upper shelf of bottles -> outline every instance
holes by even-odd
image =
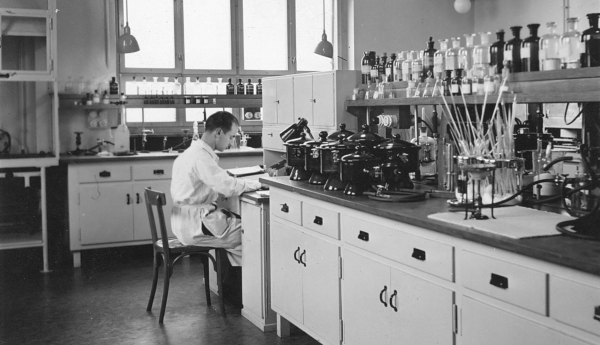
[[[127,108],[222,108],[258,108],[262,107],[262,95],[173,95],[158,96],[155,98],[135,95],[126,97],[124,106]],[[121,105],[121,101],[119,95],[109,95],[108,104],[102,102],[88,105],[81,101],[86,97],[79,94],[59,94],[60,104],[60,109],[118,109]]]

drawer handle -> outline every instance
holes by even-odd
[[[315,215],[314,223],[318,225],[323,225],[323,221],[322,217],[316,216]]]
[[[162,175],[164,174],[164,170],[162,169],[156,169],[158,170],[154,170],[153,173],[155,175]]]
[[[136,193],[136,204],[140,204],[140,197],[139,193]]]
[[[294,256],[295,262],[296,260],[299,264],[300,262],[300,261],[297,256],[298,253],[300,249],[300,247],[298,247],[296,251],[294,252]]]
[[[305,249],[300,256],[300,260],[299,262],[305,266],[303,267],[306,267],[306,263],[303,260],[304,255],[305,257],[306,251]]]
[[[131,202],[131,199],[130,194],[126,194],[126,202],[128,206]]]
[[[426,259],[426,252],[422,250],[415,248],[413,248],[413,250],[412,257],[418,260],[425,261]]]
[[[398,311],[397,306],[396,307],[393,303],[394,298],[397,296],[397,290],[394,290],[393,294],[391,296],[389,301],[390,307],[394,309],[395,313],[396,312]]]
[[[384,293],[387,291],[387,286],[384,286],[383,290],[380,293],[380,302],[386,307],[387,307],[387,303],[386,302],[383,298]]]
[[[358,239],[362,240],[366,242],[370,241],[369,240],[369,233],[362,231],[360,231],[358,237]]]
[[[491,276],[490,284],[503,289],[508,289],[508,278],[507,278],[503,276],[492,273]]]
[[[0,78],[9,78],[10,76],[10,74],[8,73],[4,73],[6,74],[0,74]],[[1,48],[1,44],[0,46]]]
[[[600,321],[600,306],[595,306],[595,309],[594,318],[596,321]]]
[[[281,211],[285,213],[289,213],[289,207],[288,205],[284,203],[283,205],[282,203]]]
[[[99,174],[99,176],[103,178],[110,177],[111,175],[112,174],[108,171],[101,171]]]

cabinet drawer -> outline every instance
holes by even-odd
[[[551,276],[550,281],[550,317],[569,325],[595,334],[600,336],[600,289],[595,287],[557,277]]]
[[[346,214],[341,214],[341,237],[343,241],[347,243],[390,259],[397,260],[398,255],[399,245],[402,240],[402,232],[377,224],[350,216]]]
[[[418,236],[406,233],[402,233],[402,239],[398,244],[399,250],[397,250],[398,261],[406,265],[428,273],[439,277],[448,281],[454,281],[454,247],[450,245],[442,243]]]
[[[278,134],[282,131],[274,128],[263,128],[262,139],[262,144],[263,148],[278,150],[284,150],[283,142]]]
[[[146,163],[146,162],[133,164],[132,166],[133,180],[148,180],[167,179],[171,179],[172,173],[172,169],[173,161],[163,162]]]
[[[492,297],[538,313],[542,315],[546,315],[546,311],[547,291],[546,287],[547,277],[546,273],[541,272],[468,251],[463,250],[460,262],[462,284],[466,287]]]
[[[271,214],[276,217],[289,221],[296,224],[301,225],[302,218],[301,215],[301,201],[297,199],[271,192],[270,195],[270,206]]]
[[[318,232],[336,239],[339,239],[339,213],[325,208],[316,206],[306,202],[302,202],[302,223],[305,228]]]
[[[104,164],[100,165],[96,165],[82,166],[78,168],[79,181],[80,183],[101,182],[127,181],[131,180],[131,169],[130,165],[107,165]]]

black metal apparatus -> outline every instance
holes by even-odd
[[[419,171],[419,151],[421,147],[405,141],[401,140],[400,135],[396,134],[392,140],[381,143],[375,146],[373,150],[376,156],[381,160],[381,164],[375,168],[375,174],[376,180],[386,187],[387,190],[394,191],[398,191],[402,189],[413,189],[414,185],[408,173]]]
[[[306,133],[300,132],[300,137],[293,139],[289,140],[285,142],[287,162],[288,166],[292,167],[292,171],[290,175],[290,180],[298,181],[302,181],[310,179],[310,173],[306,171],[305,166],[305,147],[302,145],[308,141],[309,141],[306,137]]]
[[[358,145],[354,154],[353,153],[346,155],[341,158],[340,169],[340,179],[347,184],[344,190],[344,194],[348,195],[359,196],[371,188],[370,176],[372,171],[375,166],[379,165],[380,159],[368,152],[370,150],[364,146]]]
[[[340,165],[342,157],[355,151],[357,144],[346,141],[346,134],[340,134],[336,141],[324,143],[319,147],[320,169],[321,174],[325,174],[330,175],[325,183],[324,189],[330,191],[343,191],[347,184],[340,179]]]
[[[7,155],[10,153],[11,145],[11,137],[10,135],[7,131],[0,129],[0,155]]]
[[[324,185],[327,179],[327,175],[322,173],[320,167],[320,158],[321,150],[318,148],[323,144],[327,143],[327,139],[328,133],[325,131],[321,131],[319,134],[319,140],[308,141],[303,143],[304,149],[305,166],[304,167],[307,172],[311,174],[309,180],[309,184],[320,185]]]

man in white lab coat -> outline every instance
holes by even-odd
[[[186,245],[213,246],[211,247],[227,248],[229,260],[232,266],[241,266],[242,261],[241,252],[241,222],[239,216],[217,206],[216,202],[219,194],[228,197],[259,189],[262,185],[257,181],[252,181],[231,177],[225,170],[218,166],[219,157],[215,154],[214,150],[223,151],[230,145],[238,131],[239,124],[237,118],[229,112],[221,111],[210,116],[205,123],[205,131],[200,139],[193,140],[189,148],[185,151],[174,161],[171,188],[171,194],[173,201],[173,208],[171,218],[172,231],[181,242]]]

